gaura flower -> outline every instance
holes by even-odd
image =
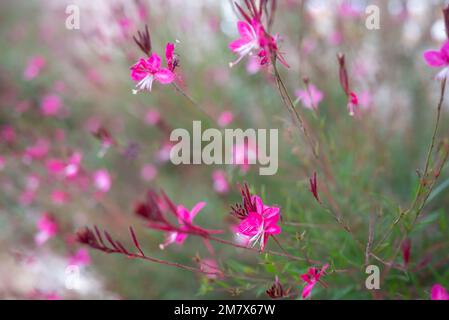
[[[311,84],[307,88],[303,90],[301,89],[296,91],[296,95],[297,97],[301,102],[305,108],[310,109],[317,110],[318,108],[319,103],[322,101],[323,97],[323,93],[319,90],[317,89],[315,85]]]
[[[25,80],[31,80],[38,76],[44,66],[45,66],[46,62],[45,58],[41,56],[34,56],[29,59],[29,60],[25,69],[23,73],[23,76]]]
[[[38,246],[43,245],[46,241],[55,236],[58,230],[58,226],[55,220],[48,213],[44,213],[39,220],[38,219],[37,226],[38,232],[35,237],[35,242]]]
[[[309,268],[307,273],[301,275],[300,277],[306,284],[303,290],[302,294],[302,298],[304,299],[310,296],[312,290],[315,285],[320,279],[321,277],[325,272],[329,265],[325,264],[320,270],[314,267]]]
[[[54,116],[58,114],[62,106],[62,102],[60,97],[58,95],[50,94],[45,96],[44,96],[41,102],[40,108],[43,115],[48,116]]]
[[[217,122],[220,127],[222,127],[222,128],[227,126],[233,121],[234,117],[233,113],[230,111],[223,111],[219,116]]]
[[[220,194],[224,194],[228,192],[229,190],[229,185],[228,181],[226,177],[226,173],[222,170],[215,170],[212,175],[214,192],[215,191]]]
[[[108,192],[111,186],[111,177],[109,173],[106,169],[101,169],[94,172],[93,179],[94,185],[97,190],[104,193]]]
[[[78,266],[80,267],[89,265],[91,263],[91,259],[88,250],[85,248],[81,248],[71,256],[69,258],[68,265],[73,265]]]
[[[240,38],[233,41],[229,44],[229,49],[239,57],[235,61],[230,63],[229,66],[232,67],[242,60],[246,56],[258,55],[260,65],[265,65],[269,63],[272,56],[276,57],[284,66],[289,67],[278,49],[276,38],[268,33],[262,23],[263,7],[262,3],[259,3],[259,8],[257,8],[254,0],[245,1],[247,9],[247,13],[236,3],[237,9],[245,20],[245,21],[237,21],[237,28]],[[268,21],[272,21],[272,17],[274,12],[274,6],[268,18]]]
[[[444,287],[439,284],[435,284],[432,288],[431,291],[431,300],[449,300],[449,294]]]
[[[274,206],[272,207],[264,205],[261,198],[257,196],[252,196],[252,201],[255,205],[255,210],[249,212],[247,216],[241,221],[238,227],[238,233],[248,238],[248,244],[254,247],[258,243],[260,243],[260,250],[263,251],[265,247],[269,237],[281,233],[281,228],[277,224],[280,217],[280,208]]]
[[[444,68],[437,74],[436,79],[441,80],[447,77],[449,73],[449,40],[438,50],[429,50],[424,52],[423,56],[428,66],[435,68]]]
[[[131,72],[131,76],[132,80],[138,82],[136,86],[137,89],[133,90],[134,94],[142,90],[146,90],[151,91],[153,82],[155,80],[163,84],[169,84],[174,81],[176,76],[174,72],[168,68],[161,68],[161,59],[158,54],[152,53],[150,57],[147,59],[142,58],[135,64],[130,68]],[[172,56],[167,55],[167,64],[169,59],[173,59]],[[170,54],[172,54],[171,48],[166,51]],[[166,45],[168,48],[171,44],[170,43]]]
[[[179,245],[183,244],[188,235],[187,233],[183,233],[182,230],[188,231],[190,226],[192,226],[192,223],[195,216],[203,209],[206,204],[205,202],[198,202],[190,211],[183,206],[178,204],[176,215],[177,214],[179,226],[180,231],[173,231],[168,233],[166,240],[163,244],[160,245],[160,248],[163,249],[170,244],[175,243]]]

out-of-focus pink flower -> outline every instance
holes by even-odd
[[[365,90],[361,92],[358,101],[359,99],[359,105],[365,110],[369,110],[372,105],[373,101],[373,97],[370,91],[366,90]]]
[[[48,153],[50,145],[49,146],[49,141],[46,139],[41,138],[37,140],[35,144],[26,148],[24,154],[25,158],[32,160],[33,159],[40,159],[45,157]]]
[[[436,77],[439,81],[447,77],[449,73],[449,40],[438,50],[429,50],[423,53],[424,58],[429,67],[436,68],[443,68],[437,75]]]
[[[347,1],[343,1],[339,6],[338,9],[338,13],[341,17],[346,18],[357,18],[361,16],[362,12],[359,8],[355,7],[354,5]]]
[[[165,142],[165,144],[164,142],[158,151],[157,150],[156,159],[160,162],[166,162],[170,160],[170,154],[173,144],[170,142]]]
[[[58,230],[58,226],[56,222],[53,217],[51,217],[49,213],[44,213],[40,218],[37,223],[37,226],[38,232],[35,237],[35,242],[38,246],[43,245],[46,241],[55,236]]]
[[[223,111],[219,116],[217,122],[220,127],[225,127],[227,126],[233,121],[234,117],[233,113],[230,111]]]
[[[439,284],[436,284],[432,287],[431,292],[431,300],[449,300],[449,294],[445,288]]]
[[[244,142],[233,146],[233,152],[232,157],[234,165],[239,165],[242,172],[247,172],[249,169],[251,164],[255,164],[257,160],[258,155],[257,144],[254,140],[245,140]]]
[[[132,80],[138,82],[136,86],[137,89],[132,91],[135,95],[138,91],[145,90],[151,91],[154,79],[162,84],[169,84],[174,81],[176,76],[174,72],[167,68],[161,68],[161,58],[155,53],[154,53],[146,60],[142,58],[135,64],[131,68],[131,76]]]
[[[16,134],[14,129],[13,127],[9,125],[4,125],[6,126],[3,126],[0,132],[0,141],[2,141],[6,143],[12,143],[14,142],[16,138]]]
[[[226,173],[222,170],[215,170],[212,175],[213,181],[213,187],[216,192],[220,194],[228,193],[229,189],[229,185],[228,181],[226,177]]]
[[[67,161],[59,159],[50,159],[46,161],[47,170],[51,173],[57,175],[62,175],[68,178],[72,178],[76,177],[80,169],[80,165],[82,158],[82,154],[79,152],[74,152],[71,156]]]
[[[296,91],[296,95],[299,100],[301,101],[305,108],[310,109],[317,110],[318,108],[319,103],[322,101],[323,97],[323,93],[319,90],[317,89],[315,85],[309,83],[308,88],[304,89],[300,89]]]
[[[215,259],[209,259],[211,258],[207,259],[201,259],[199,262],[201,272],[202,270],[205,274],[206,272],[206,277],[210,279],[216,279],[221,278],[223,277],[223,273],[220,269]]]
[[[26,67],[23,73],[23,76],[25,80],[31,80],[38,76],[41,71],[44,67],[46,63],[45,59],[41,56],[34,56],[29,59]]]
[[[161,117],[159,111],[158,111],[154,109],[149,109],[151,110],[148,110],[145,116],[145,123],[149,124],[150,125],[155,125],[159,123]]]
[[[300,277],[306,284],[302,292],[302,298],[304,299],[310,296],[312,290],[315,285],[320,279],[321,277],[325,272],[329,265],[325,264],[320,270],[314,267],[309,268],[307,273],[301,275]]]
[[[81,248],[71,256],[69,258],[68,264],[70,265],[74,265],[80,267],[86,266],[90,264],[91,263],[91,259],[88,250],[85,248]]]
[[[183,233],[182,230],[188,231],[192,224],[194,217],[203,209],[206,204],[205,202],[198,202],[190,211],[183,206],[178,204],[176,215],[177,213],[178,221],[180,227],[178,228],[182,231],[172,231],[167,234],[166,241],[160,245],[160,248],[163,249],[170,244],[175,243],[179,245],[183,244],[188,235],[187,233]]]
[[[280,208],[274,206],[272,207],[264,205],[261,198],[257,196],[252,196],[252,200],[255,204],[256,211],[250,212],[240,223],[238,227],[238,232],[244,236],[249,238],[249,244],[255,246],[259,241],[260,245],[260,250],[263,251],[265,247],[269,237],[281,233],[281,228],[277,224],[280,217]]]
[[[328,42],[333,46],[337,46],[340,45],[343,41],[343,37],[342,33],[338,31],[333,31],[335,32],[331,32],[328,38]]]
[[[255,74],[260,71],[261,67],[259,59],[257,56],[251,55],[247,61],[246,66],[246,71],[251,75]]]
[[[154,165],[150,164],[146,164],[142,167],[141,172],[141,176],[143,180],[147,181],[151,181],[156,177],[157,173],[157,169]]]
[[[70,199],[70,195],[67,193],[61,190],[53,190],[52,194],[51,195],[52,202],[58,205],[62,205],[67,203]]]
[[[34,200],[36,196],[36,194],[35,190],[25,190],[20,194],[19,199],[18,198],[20,204],[26,206],[26,205],[30,205]]]
[[[103,193],[104,193],[108,192],[110,188],[112,183],[110,174],[109,173],[106,169],[100,169],[96,171],[95,171],[93,175],[94,185],[97,190]]]
[[[58,95],[50,94],[45,96],[44,96],[41,102],[40,107],[42,114],[46,116],[54,116],[58,114],[62,106],[62,102],[60,97]]]

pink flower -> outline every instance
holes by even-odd
[[[233,121],[234,117],[233,113],[230,111],[224,111],[219,115],[218,120],[217,122],[220,127],[225,127],[227,126]]]
[[[103,193],[104,193],[108,192],[111,186],[111,177],[109,173],[106,169],[101,169],[96,171],[95,171],[93,176],[94,184],[95,188],[99,191]]]
[[[58,226],[56,222],[48,213],[44,213],[38,221],[37,224],[38,232],[35,237],[35,242],[38,246],[43,245],[46,241],[55,236],[58,230]]]
[[[13,127],[9,125],[5,125],[7,126],[3,126],[0,132],[0,141],[4,141],[6,143],[12,143],[15,141],[16,137],[16,133]]]
[[[45,65],[46,63],[45,59],[41,56],[34,56],[29,59],[29,60],[27,65],[23,73],[23,77],[27,80],[31,80],[38,76],[40,72]]]
[[[228,193],[229,189],[229,184],[226,177],[226,173],[222,170],[215,170],[212,175],[213,181],[213,187],[216,192],[220,194]]]
[[[229,45],[229,49],[233,52],[238,54],[238,59],[235,61],[230,63],[230,68],[236,64],[243,58],[251,53],[255,50],[259,49],[259,41],[258,36],[254,27],[248,23],[242,21],[238,21],[237,25],[238,33],[240,34],[240,38],[231,42]],[[254,22],[257,28],[257,23],[255,20]]]
[[[67,178],[72,178],[76,177],[80,169],[80,163],[82,158],[82,154],[78,152],[74,152],[68,160],[54,159],[50,159],[46,162],[47,170],[51,173],[57,175],[62,175]]]
[[[260,250],[263,251],[265,247],[269,237],[280,233],[281,229],[277,224],[280,217],[280,207],[271,207],[264,205],[261,198],[257,196],[252,196],[252,202],[255,203],[255,211],[251,211],[240,223],[238,227],[238,233],[248,238],[250,245],[254,246],[260,241]]]
[[[76,253],[69,257],[69,261],[68,264],[71,265],[79,266],[80,267],[89,265],[91,263],[91,259],[88,250],[85,248],[80,248]]]
[[[155,178],[157,174],[157,170],[155,166],[151,164],[146,164],[142,167],[141,172],[141,178],[146,181],[151,181]]]
[[[150,125],[155,125],[159,123],[161,116],[160,118],[160,114],[157,110],[153,109],[150,109],[152,110],[148,110],[145,116],[145,123],[149,124]]]
[[[313,267],[309,268],[307,273],[301,275],[300,277],[305,283],[306,281],[306,285],[303,290],[302,295],[303,300],[309,296],[310,296],[312,290],[315,285],[319,280],[320,278],[325,272],[329,265],[325,264],[320,271]]]
[[[439,284],[435,284],[432,288],[431,291],[431,300],[449,300],[449,294],[444,287]]]
[[[436,77],[439,81],[447,77],[449,70],[449,40],[437,51],[431,50],[424,52],[424,58],[429,67],[435,68],[439,68],[444,67],[443,70],[438,73]]]
[[[238,55],[238,59],[228,65],[232,67],[242,60],[246,56],[257,55],[260,65],[265,65],[270,63],[273,56],[280,61],[284,66],[288,67],[288,66],[278,48],[276,38],[268,33],[262,24],[264,11],[262,9],[262,4],[260,4],[260,8],[256,9],[257,7],[254,0],[245,1],[247,9],[246,13],[237,3],[235,4],[237,9],[245,20],[245,21],[237,21],[237,28],[240,38],[231,42],[228,47],[232,52]],[[274,9],[266,19],[271,20]]]
[[[310,109],[317,110],[318,108],[319,103],[322,101],[323,97],[323,93],[319,90],[317,89],[315,85],[311,84],[307,88],[303,90],[301,89],[296,91],[296,95],[299,100],[301,101],[305,108]]]
[[[67,193],[61,190],[54,190],[51,195],[52,202],[58,205],[61,205],[67,203],[70,199],[70,195]]]
[[[254,140],[246,139],[244,142],[233,146],[232,154],[233,164],[235,165],[239,165],[242,172],[247,172],[249,169],[251,164],[255,164],[257,161],[258,153],[257,148],[257,144]]]
[[[40,159],[45,157],[48,153],[50,145],[48,140],[40,138],[37,141],[34,145],[27,147],[24,153],[25,158],[30,160],[35,159]]]
[[[53,116],[57,115],[60,110],[62,106],[62,102],[59,96],[51,94],[44,96],[41,102],[40,108],[43,115],[48,116]]]
[[[190,211],[181,205],[178,205],[176,214],[178,218],[178,222],[180,226],[179,228],[181,231],[172,231],[168,233],[166,240],[163,244],[160,245],[160,249],[163,250],[167,246],[173,243],[175,243],[179,245],[183,244],[188,235],[187,233],[183,233],[182,231],[187,231],[193,226],[192,223],[194,218],[202,209],[207,204],[204,202],[198,202]]]
[[[161,68],[161,58],[155,53],[154,53],[146,60],[142,58],[135,64],[131,68],[131,76],[132,80],[137,81],[136,90],[132,90],[134,94],[141,90],[146,90],[151,91],[154,79],[162,84],[168,84],[172,83],[175,79],[175,73],[169,69],[165,68]],[[168,48],[171,44],[167,44]],[[168,49],[169,54],[171,49]]]

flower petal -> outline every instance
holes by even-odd
[[[168,69],[164,68],[162,68],[154,74],[155,79],[161,83],[164,84],[168,84],[174,81],[175,77],[176,77],[174,73]]]
[[[443,287],[439,284],[436,284],[432,287],[431,292],[431,299],[434,300],[449,300],[449,295],[445,288]]]
[[[446,65],[447,63],[444,56],[438,51],[430,50],[432,51],[426,51],[423,56],[426,61],[427,64],[431,67],[440,67]]]

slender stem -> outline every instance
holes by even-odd
[[[425,194],[424,198],[421,197],[425,191],[426,181],[420,181],[418,188],[413,201],[409,208],[406,210],[401,212],[394,222],[390,226],[380,242],[376,245],[375,249],[377,249],[391,234],[395,226],[406,216],[411,212],[414,211],[416,212],[413,223],[410,229],[413,227],[417,219],[426,203],[429,196],[438,178],[439,177],[435,177],[435,179],[431,182],[426,194]],[[433,151],[435,147],[436,138],[438,131],[440,122],[442,106],[444,101],[445,96],[446,78],[444,78],[441,83],[441,88],[439,101],[437,107],[437,115],[432,136],[430,145],[427,154],[422,179],[427,179],[429,172],[432,155]],[[417,209],[415,210],[415,208],[421,198],[422,200]],[[445,163],[447,159],[444,160],[441,166]]]
[[[175,89],[178,92],[185,98],[189,101],[191,105],[195,107],[195,111],[199,111],[203,116],[207,118],[213,123],[216,121],[190,96],[181,88],[175,83],[173,81],[172,85]]]

